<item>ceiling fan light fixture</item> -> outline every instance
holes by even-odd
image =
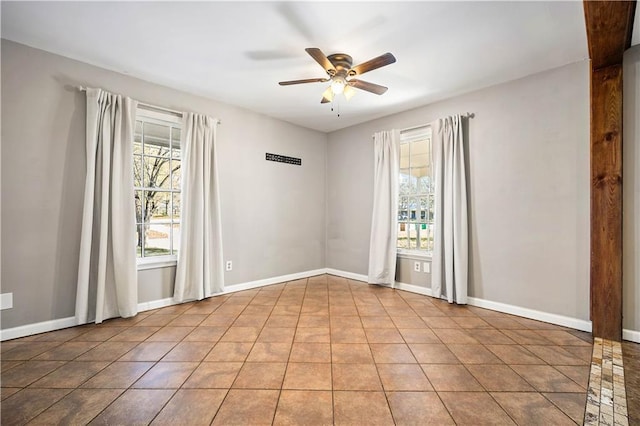
[[[334,94],[330,85],[323,93],[323,100],[325,100],[328,102],[332,102],[334,97]]]
[[[355,95],[356,91],[355,89],[348,85],[347,84],[344,88],[343,94],[346,100],[348,101]]]
[[[344,92],[346,84],[345,83],[344,79],[340,77],[334,77],[332,80],[331,86],[331,90],[334,95],[338,95]]]

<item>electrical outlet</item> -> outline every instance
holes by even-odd
[[[232,261],[227,261],[226,264],[226,271],[231,271],[232,269]]]
[[[414,271],[416,272],[420,272],[420,262],[414,262]]]
[[[423,272],[426,273],[430,273],[430,263],[426,262],[424,262],[423,265]]]
[[[0,294],[0,310],[9,309],[13,307],[13,293],[3,293],[5,294]]]

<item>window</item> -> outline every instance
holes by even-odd
[[[398,233],[397,246],[399,252],[418,252],[422,254],[431,255],[433,249],[434,189],[431,147],[432,147],[430,126],[420,128],[401,132],[400,137],[399,199],[398,212]]]
[[[134,184],[135,194],[137,253],[138,259],[152,258],[156,260],[174,260],[179,249],[181,201],[180,185],[181,181],[181,157],[180,152],[181,118],[168,113],[162,113],[139,108],[137,112],[133,149]]]

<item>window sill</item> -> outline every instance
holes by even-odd
[[[147,258],[137,258],[137,271],[144,270],[155,269],[169,267],[175,267],[177,264],[177,256],[159,256],[161,257]]]
[[[397,252],[397,258],[410,259],[424,261],[432,261],[432,253],[430,253],[419,251],[399,249]]]

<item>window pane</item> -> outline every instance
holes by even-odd
[[[136,123],[134,133],[134,139],[133,150],[134,154],[141,154],[142,152],[142,122],[138,121],[136,121]]]
[[[408,209],[409,201],[408,197],[399,197],[400,203],[400,208],[403,209]]]
[[[180,223],[174,223],[172,224],[173,236],[173,249],[172,254],[176,255],[179,250],[180,244]]]
[[[145,237],[145,233],[146,227],[144,223],[146,215],[145,210],[146,203],[145,200],[146,192],[141,190],[139,191],[134,191],[135,203],[136,227],[136,250],[139,257],[144,255],[143,250]]]
[[[410,173],[408,177],[408,191],[413,194],[417,192],[417,179]]]
[[[428,220],[428,205],[429,207],[428,198],[426,197],[422,197],[419,199],[420,205],[420,218],[423,222]]]
[[[428,139],[422,139],[411,142],[411,167],[423,167],[427,166],[429,162],[430,152],[429,148],[430,142]]]
[[[175,127],[171,129],[172,141],[172,149],[173,147],[172,154],[173,158],[180,158],[181,138],[181,129]]]
[[[423,224],[420,233],[420,249],[425,250],[432,251],[433,245],[433,226],[429,225]]]
[[[171,194],[170,192],[156,191],[147,191],[147,203],[150,220],[151,223],[159,221],[159,220],[164,221],[170,220]]]
[[[399,181],[399,194],[402,195],[408,195],[410,191],[409,186],[409,169],[402,169],[400,170]]]
[[[169,159],[150,157],[145,157],[145,178],[144,183],[146,187],[155,188],[164,188],[169,189],[170,185],[170,176]]]
[[[144,172],[143,164],[143,160],[141,155],[133,155],[134,181],[134,187],[144,187],[143,178]]]
[[[152,223],[146,225],[145,236],[146,234],[144,249],[144,253],[145,257],[166,255],[170,255],[170,234],[171,230],[170,225],[164,224],[156,224]]]
[[[177,160],[172,160],[171,163],[172,172],[171,183],[172,181],[171,188],[174,189],[178,190],[180,189],[181,177],[181,161]]]
[[[400,167],[401,169],[410,167],[409,159],[410,159],[409,147],[409,143],[404,143],[400,145]]]
[[[411,249],[415,249],[417,248],[418,228],[419,224],[409,224],[407,225],[409,230],[408,234],[409,242],[409,248]]]
[[[400,248],[409,248],[408,237],[408,225],[404,223],[399,223],[398,226],[398,237],[397,242],[398,240],[397,247]]]
[[[430,193],[432,192],[431,185],[431,180],[432,182],[431,176],[423,176],[418,179],[418,192],[421,193]]]
[[[171,193],[167,192],[148,191],[147,194],[147,200],[149,211],[149,220],[145,225],[145,257],[152,256],[169,255],[171,246],[171,236],[172,230],[171,223],[167,223],[170,219]]]
[[[172,208],[173,220],[175,221],[179,221],[181,216],[181,206],[180,199],[181,201],[181,196],[178,192],[178,194],[174,193],[173,196],[173,204]]]
[[[145,154],[156,155],[165,157],[169,157],[169,143],[170,127],[153,123],[144,123],[144,145]]]
[[[398,214],[398,220],[400,221],[404,221],[408,220],[408,198],[406,197],[399,197]]]
[[[418,216],[418,211],[417,213],[418,207],[418,203],[416,198],[410,198],[409,201],[409,220],[413,221],[417,220]]]
[[[143,223],[137,223],[136,226],[136,252],[138,257],[142,257],[142,248],[144,244],[144,240],[143,239],[145,227]]]
[[[163,163],[158,166],[158,179],[156,183],[159,188],[167,189],[171,189],[172,182],[171,179],[171,173],[172,167],[176,167],[175,166],[172,161],[162,159]]]
[[[412,165],[411,172],[412,175],[416,180],[417,183],[422,177],[427,176],[428,168],[425,166],[413,167]]]
[[[145,222],[144,221],[144,212],[143,208],[144,202],[143,204],[144,196],[144,191],[134,191],[135,205],[136,224],[137,223]]]
[[[434,213],[435,209],[434,202],[434,195],[432,194],[428,197],[429,205],[429,210],[428,221],[431,223],[433,223],[434,219]]]

